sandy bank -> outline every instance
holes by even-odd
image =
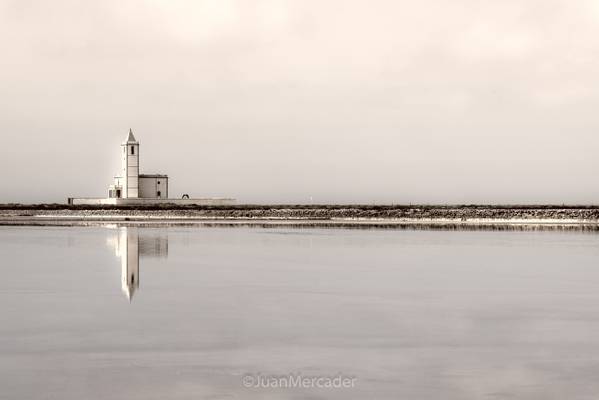
[[[508,226],[582,227],[592,230],[599,226],[599,206],[554,206],[550,205],[528,206],[371,206],[364,205],[288,206],[234,206],[212,207],[161,207],[157,208],[73,207],[58,205],[23,206],[17,205],[9,206],[0,206],[0,225],[93,225],[130,223],[131,224],[172,224],[214,226],[240,226],[244,225],[285,226],[360,227],[385,227],[392,228],[422,226],[449,228],[453,227]]]

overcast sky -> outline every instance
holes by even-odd
[[[327,203],[476,203],[599,203],[599,1],[571,0],[452,0],[388,1],[276,0],[50,1],[0,0],[0,202],[64,202],[68,196],[107,196],[107,187],[120,168],[119,147],[131,126],[141,145],[141,173],[167,173],[171,181],[171,196],[234,196],[241,202]]]

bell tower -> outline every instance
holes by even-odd
[[[131,129],[130,130],[127,139],[121,145],[122,149],[121,153],[122,161],[121,175],[122,179],[122,191],[123,189],[122,198],[139,198],[139,143],[134,136]]]

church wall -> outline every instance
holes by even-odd
[[[168,177],[156,176],[140,176],[139,181],[139,198],[157,198],[164,199],[168,198]]]

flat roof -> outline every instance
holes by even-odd
[[[139,176],[140,178],[145,177],[151,177],[164,178],[168,178],[168,175],[160,174],[139,174]]]

